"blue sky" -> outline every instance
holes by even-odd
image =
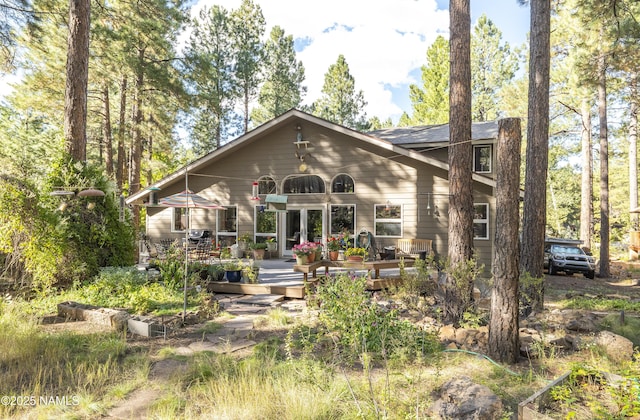
[[[390,117],[396,123],[402,112],[411,110],[408,92],[409,85],[413,83],[420,84],[420,67],[425,64],[426,51],[437,36],[441,34],[448,38],[449,15],[448,10],[449,1],[439,0],[334,0],[312,1],[286,0],[253,0],[262,8],[267,24],[267,37],[273,25],[280,25],[287,35],[293,35],[299,50],[298,57],[305,66],[307,93],[305,103],[309,104],[320,96],[325,74],[330,66],[335,63],[340,54],[344,55],[356,82],[356,88],[363,91],[368,104],[366,110],[368,117],[376,116],[383,120]],[[519,5],[517,0],[471,0],[472,25],[484,12],[503,33],[503,39],[514,45],[520,45],[525,42],[529,29],[529,9]],[[229,10],[238,8],[242,0],[199,0],[192,10],[192,14],[196,14],[201,6],[218,4]],[[7,82],[16,81],[10,76],[0,79],[0,97],[8,91]]]
[[[368,117],[376,116],[383,120],[390,117],[396,123],[403,111],[410,112],[409,84],[420,84],[420,67],[425,64],[427,49],[439,34],[448,38],[449,26],[448,1],[438,0],[328,0],[309,2],[289,0],[253,0],[261,7],[267,23],[267,36],[272,26],[279,25],[296,40],[299,58],[305,66],[307,93],[305,103],[309,104],[320,96],[325,73],[342,53],[345,57],[356,83],[356,88],[363,91],[365,99],[368,103],[366,110]],[[503,33],[503,39],[513,45],[522,45],[526,40],[529,29],[529,9],[519,5],[518,0],[471,0],[472,25],[484,12]],[[230,10],[238,8],[241,0],[200,0],[197,6],[218,4]]]

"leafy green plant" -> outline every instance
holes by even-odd
[[[225,262],[223,265],[225,271],[241,271],[244,266],[242,260],[235,258]]]
[[[344,254],[346,257],[351,256],[359,256],[364,257],[368,254],[367,253],[366,249],[361,247],[349,247],[351,248],[347,248]]]
[[[183,297],[179,290],[169,288],[157,282],[149,282],[145,273],[133,268],[122,268],[109,267],[101,269],[95,279],[82,286],[78,286],[77,295],[85,303],[97,306],[115,308],[126,308],[135,313],[147,313],[164,309],[168,307],[173,308],[180,308],[183,302]]]
[[[401,320],[396,310],[384,310],[372,300],[366,290],[366,277],[351,277],[346,274],[339,274],[318,286],[318,298],[321,303],[321,310],[319,316],[321,322],[327,330],[337,332],[341,345],[350,352],[351,356],[356,356],[364,352],[370,352],[380,354],[383,350],[390,355],[399,350],[412,352],[416,355],[422,352],[430,353],[436,350],[439,346],[435,337],[420,330],[407,321]]]

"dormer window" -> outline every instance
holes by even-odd
[[[492,173],[492,145],[479,145],[474,147],[474,152],[473,171],[477,173]]]

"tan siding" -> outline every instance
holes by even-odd
[[[228,154],[189,174],[189,189],[221,205],[238,205],[238,234],[249,233],[253,235],[254,201],[250,200],[252,182],[265,175],[272,176],[276,181],[278,193],[282,193],[282,182],[287,176],[299,174],[300,161],[294,153],[309,153],[305,159],[308,174],[319,175],[325,182],[326,191],[330,191],[330,182],[338,174],[348,174],[355,180],[355,194],[306,194],[289,196],[289,206],[302,205],[319,205],[326,209],[332,204],[356,204],[356,229],[374,230],[374,205],[389,202],[403,205],[403,233],[405,238],[419,238],[432,239],[435,252],[446,257],[449,200],[447,175],[446,171],[432,167],[344,135],[304,121],[301,125],[304,140],[311,142],[309,149],[295,147],[295,122],[263,136],[256,136]],[[491,239],[487,241],[476,241],[476,246],[482,259],[490,262],[493,237],[494,206],[490,188],[479,188],[476,202],[489,202]],[[149,234],[156,237],[170,235],[170,208],[163,211],[149,211],[150,217],[148,228]],[[192,227],[215,229],[216,211],[195,208],[192,213]],[[159,192],[162,197],[185,189],[183,181]],[[394,244],[396,239],[379,240],[380,245]]]

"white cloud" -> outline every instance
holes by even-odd
[[[327,70],[337,59],[340,54],[344,55],[356,83],[356,89],[363,91],[368,105],[366,110],[368,117],[377,116],[384,120],[389,117],[397,119],[403,111],[392,99],[392,89],[406,89],[408,84],[419,82],[412,79],[410,73],[424,64],[426,51],[428,47],[440,33],[447,35],[449,22],[448,10],[438,10],[435,0],[326,0],[322,2],[304,2],[289,0],[258,0],[267,23],[267,35],[272,26],[279,25],[295,39],[308,40],[308,44],[297,54],[305,67],[307,94],[304,102],[311,103],[319,97]],[[241,0],[203,0],[197,6],[218,4],[229,10],[238,8]]]

